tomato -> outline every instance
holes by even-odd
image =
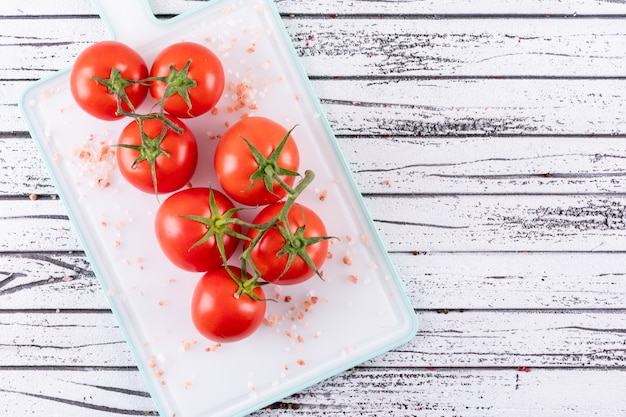
[[[328,255],[328,239],[325,226],[320,217],[312,210],[298,203],[294,203],[288,211],[287,218],[293,237],[288,242],[276,226],[268,229],[251,251],[250,259],[259,271],[262,278],[269,282],[282,285],[289,285],[304,282],[313,276],[323,264]],[[261,225],[278,216],[284,205],[283,201],[266,206],[256,217],[252,223]],[[259,234],[259,230],[251,227],[247,234],[250,240],[254,239]],[[284,223],[278,221],[277,226],[285,228]],[[248,248],[250,243],[248,239],[243,247]],[[305,258],[308,258],[315,268],[314,270]],[[287,268],[290,257],[292,258],[291,265]]]
[[[70,88],[75,101],[85,112],[97,118],[105,120],[115,120],[124,116],[118,113],[118,101],[116,93],[124,93],[134,108],[138,107],[144,100],[147,95],[148,87],[139,83],[131,82],[145,79],[148,75],[148,69],[142,57],[134,50],[125,44],[115,41],[104,41],[91,45],[79,54],[72,68],[70,76]],[[129,112],[133,110],[126,101],[122,101],[122,110]],[[98,77],[98,82],[91,77]]]
[[[241,233],[241,225],[229,223],[227,219],[237,219],[237,214],[233,204],[225,195],[218,191],[207,188],[199,187],[181,190],[169,196],[166,200],[162,202],[155,216],[154,227],[157,240],[163,252],[172,263],[182,269],[194,272],[202,272],[214,269],[222,265],[223,261],[218,243],[221,238],[224,250],[224,258],[232,257],[239,243],[237,236]]]
[[[215,172],[222,188],[231,198],[242,204],[251,206],[264,205],[278,201],[287,195],[287,191],[277,180],[284,182],[289,187],[293,186],[299,165],[299,153],[297,144],[288,130],[273,120],[263,117],[253,116],[242,119],[230,127],[222,136],[217,146],[214,157]],[[246,140],[261,154],[261,158],[255,157]],[[286,138],[283,147],[279,150],[279,145]]]
[[[122,175],[131,185],[144,192],[169,193],[175,191],[188,184],[196,169],[198,158],[198,150],[195,137],[191,130],[183,123],[174,117],[165,115],[169,122],[181,129],[182,133],[178,133],[159,119],[148,119],[143,121],[143,132],[147,140],[142,141],[140,122],[134,120],[125,127],[118,138],[116,155],[118,166]]]
[[[222,267],[205,273],[197,284],[192,295],[191,312],[192,320],[197,330],[205,337],[217,342],[232,342],[240,340],[249,336],[257,330],[262,322],[266,311],[266,304],[262,288],[258,286],[250,290],[257,299],[246,293],[239,294],[240,286],[229,274],[226,268]],[[241,269],[234,267],[229,267],[232,272],[239,278],[241,274]]]
[[[158,80],[152,83],[150,87],[150,94],[159,102],[165,94],[164,108],[166,112],[181,118],[195,117],[205,113],[213,108],[220,99],[224,89],[224,72],[220,59],[208,48],[200,44],[192,42],[180,42],[171,45],[162,50],[155,58],[150,71],[150,77],[164,77],[168,81]]]

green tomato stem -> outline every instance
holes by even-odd
[[[234,215],[243,208],[234,208],[223,214],[219,213],[212,188],[210,194],[211,217],[192,216],[181,216],[204,224],[207,228],[206,234],[191,247],[191,249],[214,237],[225,269],[238,286],[235,296],[247,295],[258,301],[263,301],[254,293],[254,289],[267,283],[259,281],[261,272],[251,259],[251,252],[270,229],[277,228],[285,240],[285,245],[277,255],[287,254],[289,258],[283,275],[296,256],[301,256],[320,278],[320,273],[306,253],[306,246],[331,237],[320,237],[307,239],[303,237],[304,225],[293,233],[289,224],[288,213],[297,199],[315,178],[314,172],[308,169],[294,188],[290,187],[280,176],[300,176],[299,173],[280,167],[277,163],[281,152],[295,126],[283,138],[278,146],[267,159],[249,142],[244,138],[260,168],[250,177],[251,187],[255,180],[262,179],[267,189],[273,193],[273,180],[287,192],[283,207],[273,219],[260,225],[244,221]],[[150,77],[140,80],[126,80],[116,68],[112,69],[109,79],[92,78],[97,82],[106,86],[111,94],[115,94],[117,99],[117,114],[135,119],[139,125],[142,144],[138,146],[130,145],[116,145],[137,150],[141,155],[133,162],[133,166],[144,160],[149,162],[155,191],[158,199],[158,191],[156,173],[156,158],[160,156],[171,157],[160,146],[169,129],[181,135],[185,130],[165,116],[164,104],[167,98],[178,93],[188,106],[188,113],[191,117],[191,104],[188,90],[196,86],[196,81],[188,77],[188,71],[191,64],[190,59],[180,71],[171,66],[169,75],[161,77]],[[138,113],[124,90],[132,84],[139,84],[150,87],[154,82],[162,82],[166,84],[163,95],[147,115]],[[229,265],[224,245],[225,235],[248,241],[248,246],[239,257],[241,264],[241,274],[236,274]],[[148,137],[143,128],[145,120],[160,120],[163,124],[163,129],[156,138]],[[247,236],[232,230],[234,225],[244,228],[252,228],[259,231],[251,241]],[[131,111],[123,110],[125,104]],[[248,266],[253,270],[248,275]]]
[[[252,225],[258,232],[253,239],[249,242],[247,247],[240,256],[242,268],[248,263],[253,270],[253,279],[258,280],[261,276],[261,272],[252,260],[251,253],[259,242],[268,231],[275,227],[279,230],[285,239],[285,243],[284,251],[291,247],[291,242],[299,242],[303,239],[298,239],[297,235],[298,231],[292,232],[289,224],[288,215],[291,208],[301,194],[306,188],[315,178],[315,173],[311,170],[307,170],[302,178],[298,183],[295,188],[288,190],[288,194],[283,206],[278,214],[274,218],[267,222],[259,225]],[[302,255],[306,246],[313,243],[305,243],[296,254],[290,256],[287,267],[292,263],[293,259],[296,255],[300,255],[315,272],[319,276],[321,276],[319,271],[315,267],[306,254]],[[277,226],[282,223],[282,227]],[[324,237],[329,239],[331,237]]]

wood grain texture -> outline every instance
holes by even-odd
[[[284,22],[296,50],[310,77],[469,77],[573,77],[623,77],[622,68],[626,59],[626,43],[622,41],[626,31],[620,19],[587,19],[580,26],[564,19],[532,19],[521,17],[506,19],[438,19],[413,17],[397,19],[364,18],[353,20],[337,19],[285,18]],[[39,24],[47,28],[46,33],[33,33],[28,18],[5,20],[0,28],[0,47],[15,58],[0,64],[0,79],[10,79],[18,76],[36,79],[70,66],[74,57],[89,44],[109,37],[105,25],[98,19],[77,20],[68,18],[57,17],[40,20]]]
[[[454,252],[428,253],[394,253],[390,255],[398,273],[405,286],[412,304],[421,311],[478,310],[581,310],[620,310],[626,308],[626,268],[623,262],[624,253],[586,253],[582,252],[562,253],[505,253],[493,252],[459,253]],[[0,256],[0,308],[6,312],[73,310],[102,312],[110,308],[85,255],[81,251],[74,254],[56,253],[32,253],[4,254]]]
[[[608,137],[591,138],[583,137],[500,137],[489,136],[480,138],[344,137],[337,140],[359,190],[365,194],[511,194],[586,194],[621,193],[626,191],[626,169],[623,163],[626,158],[626,152],[619,139]],[[55,195],[56,190],[34,143],[25,136],[0,140],[0,146],[3,150],[0,165],[0,196]]]
[[[312,85],[336,135],[343,136],[462,136],[516,135],[549,136],[609,136],[624,135],[624,81],[617,79],[572,79],[489,79],[463,80],[455,79],[411,80],[313,80]],[[24,131],[25,126],[14,99],[29,83],[24,81],[8,81],[0,83],[9,95],[0,98],[0,121],[7,133]],[[485,91],[494,92],[486,96]]]
[[[395,15],[430,14],[441,16],[461,14],[475,16],[499,14],[506,15],[528,14],[549,15],[563,15],[571,18],[587,15],[600,15],[619,16],[626,13],[626,5],[621,0],[575,0],[565,3],[558,0],[526,0],[522,1],[504,0],[496,3],[486,0],[473,0],[459,3],[451,0],[440,1],[434,0],[397,0],[389,1],[353,0],[349,1],[331,0],[316,0],[312,1],[296,0],[276,0],[277,8],[284,14],[329,15],[345,14],[350,15],[366,15],[370,14]],[[91,3],[78,0],[64,0],[53,4],[45,0],[33,0],[26,2],[19,0],[4,0],[0,5],[0,17],[9,16],[34,16],[61,15],[94,16],[95,10]],[[151,8],[156,15],[168,15],[186,12],[206,4],[206,0],[147,0]]]
[[[336,135],[382,135],[433,136],[504,135],[615,135],[623,133],[623,123],[619,115],[624,102],[619,97],[624,85],[621,80],[475,79],[463,79],[403,80],[321,80],[313,82],[313,87],[320,98]]]
[[[626,353],[623,347],[626,341],[626,316],[622,310],[596,312],[586,310],[573,312],[555,311],[503,311],[498,313],[498,320],[493,320],[493,313],[486,311],[451,311],[447,312],[423,311],[419,313],[421,326],[419,334],[410,342],[363,364],[367,368],[378,367],[384,369],[426,367],[506,367],[513,368],[521,366],[542,367],[613,367],[622,368]],[[68,366],[91,367],[128,367],[134,364],[130,350],[111,312],[61,310],[57,312],[0,312],[0,367],[59,367]]]
[[[623,372],[615,370],[604,373],[590,371],[572,372],[562,370],[524,369],[518,371],[514,369],[500,370],[486,369],[478,374],[472,370],[426,370],[400,369],[385,373],[374,370],[357,370],[349,372],[306,391],[293,400],[287,398],[287,403],[296,405],[298,414],[311,415],[326,413],[333,415],[349,415],[354,403],[359,404],[359,416],[384,416],[459,415],[477,417],[506,415],[519,417],[532,415],[563,416],[609,415],[622,412],[625,408],[620,397],[624,390]],[[605,395],[616,400],[611,404],[596,401]],[[369,396],[361,398],[358,394],[367,385]],[[295,411],[285,410],[280,415],[293,415]],[[259,413],[259,415],[272,415],[274,410]]]
[[[554,251],[583,252],[603,251],[622,252],[626,244],[625,207],[626,197],[619,195],[590,195],[586,196],[566,195],[527,195],[522,198],[518,196],[483,195],[465,195],[423,196],[367,195],[364,201],[388,250],[394,252],[423,251],[427,252],[522,251],[549,252]],[[0,200],[0,211],[4,227],[0,240],[0,250],[13,252],[78,251],[82,248],[60,200]]]
[[[0,381],[0,400],[2,400],[2,410],[24,410],[24,404],[29,404],[28,413],[39,416],[112,416],[137,415],[135,416],[157,415],[153,403],[137,370],[132,368],[126,369],[97,369],[78,368],[62,370],[45,368],[36,370],[34,369],[1,369],[2,377]]]
[[[614,138],[564,137],[498,137],[488,136],[483,138],[342,138],[339,143],[360,190],[367,194],[496,194],[500,195],[549,194],[586,194],[619,193],[624,191],[623,166],[624,157],[622,141]]]
[[[478,372],[474,369],[381,369],[357,368],[320,383],[275,405],[256,412],[254,416],[284,416],[355,415],[350,411],[358,408],[358,415],[373,417],[377,416],[456,415],[471,417],[500,417],[504,411],[507,416],[522,417],[531,415],[562,416],[618,415],[626,411],[623,393],[626,388],[623,370],[610,369],[599,372],[594,369],[578,370],[522,367],[518,369],[484,369]],[[130,370],[77,370],[2,370],[7,377],[0,380],[0,397],[9,410],[22,410],[25,403],[30,404],[29,411],[36,415],[50,415],[66,417],[140,415],[157,415],[137,372]],[[611,402],[597,401],[602,398],[612,398]],[[368,392],[367,396],[358,395],[364,390]]]
[[[590,19],[583,25],[575,25],[566,20],[516,18],[483,20],[456,18],[442,20],[425,17],[421,18],[385,19],[361,19],[352,21],[348,26],[344,19],[286,19],[285,23],[304,65],[312,76],[324,75],[329,69],[333,70],[332,76],[387,76],[404,77],[409,76],[446,77],[488,76],[498,77],[515,76],[532,77],[550,76],[619,76],[625,44],[622,40],[623,26],[620,20],[604,19]],[[345,65],[346,59],[350,59],[350,65]]]
[[[467,417],[586,416],[620,417],[626,414],[625,356],[626,312],[624,140],[626,1],[473,0],[465,2],[422,0],[393,1],[275,0],[288,33],[337,136],[345,158],[420,319],[422,330],[412,342],[253,414],[259,416],[454,416]],[[126,344],[16,105],[21,91],[33,81],[67,67],[86,45],[109,36],[90,1],[3,0],[0,4],[0,74],[0,414],[93,417],[157,414]],[[196,0],[149,0],[154,12],[163,19],[207,4]]]

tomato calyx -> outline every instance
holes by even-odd
[[[180,71],[175,68],[174,65],[170,65],[170,71],[169,75],[162,77],[158,77],[150,79],[152,81],[160,81],[166,83],[166,87],[162,98],[159,103],[162,109],[166,99],[177,94],[180,96],[187,106],[187,113],[190,117],[194,117],[191,113],[192,105],[188,90],[197,86],[197,81],[189,77],[188,72],[192,61],[190,58],[185,65]]]
[[[294,233],[289,225],[288,215],[295,202],[298,197],[313,180],[316,176],[312,170],[307,170],[302,178],[293,189],[287,187],[288,194],[286,199],[278,214],[270,220],[262,224],[256,224],[250,223],[246,224],[247,227],[259,230],[252,240],[248,240],[247,246],[240,256],[242,264],[242,270],[246,264],[251,265],[254,279],[263,278],[259,269],[252,260],[252,252],[267,232],[273,228],[276,228],[284,238],[285,242],[284,246],[276,254],[276,256],[288,256],[287,264],[281,274],[284,275],[297,257],[301,257],[314,272],[318,277],[322,278],[321,273],[306,251],[307,247],[324,240],[335,238],[331,236],[305,237],[304,233],[306,225],[299,226]]]
[[[285,240],[285,244],[282,249],[276,253],[276,257],[288,256],[285,268],[276,280],[278,281],[290,268],[294,260],[298,257],[302,258],[305,262],[315,273],[320,279],[324,279],[306,250],[308,246],[318,243],[322,241],[331,239],[333,237],[327,236],[304,237],[304,232],[306,228],[306,223],[299,227],[293,232],[287,227],[279,223],[275,225],[276,228],[281,234]]]
[[[141,81],[128,80],[123,77],[120,70],[114,67],[112,67],[109,79],[106,79],[94,76],[91,77],[95,82],[104,86],[107,88],[109,94],[115,95],[117,99],[117,115],[123,115],[129,113],[122,109],[122,103],[125,103],[133,114],[135,112],[135,108],[126,91],[126,88],[136,83],[141,83]]]
[[[224,265],[227,265],[228,258],[224,243],[224,236],[227,235],[242,240],[248,240],[248,237],[236,231],[232,226],[235,225],[243,225],[248,224],[235,216],[240,211],[244,208],[234,207],[221,215],[212,189],[212,187],[209,192],[209,208],[211,213],[210,217],[194,215],[181,215],[181,217],[201,223],[205,225],[207,229],[206,233],[188,249],[191,250],[198,246],[203,244],[213,237],[214,238]]]
[[[245,266],[242,263],[241,276],[238,276],[227,264],[225,268],[230,277],[237,283],[238,287],[237,291],[233,295],[234,298],[239,299],[241,296],[246,295],[256,301],[263,302],[268,301],[268,299],[263,299],[257,296],[257,295],[254,291],[255,288],[260,287],[267,284],[267,282],[258,282],[259,277],[255,275],[247,279],[241,278],[248,275],[247,274]],[[277,300],[269,299],[275,301]]]
[[[209,239],[214,238],[220,254],[224,268],[230,277],[234,280],[238,287],[233,296],[238,299],[244,294],[257,301],[267,301],[258,297],[254,291],[254,289],[268,283],[258,281],[259,276],[255,275],[248,279],[241,278],[248,276],[245,262],[242,262],[241,269],[241,275],[237,274],[228,264],[228,257],[224,243],[224,236],[226,235],[246,241],[248,237],[234,230],[233,225],[246,226],[252,226],[251,224],[242,220],[235,216],[240,211],[245,209],[240,207],[234,207],[221,214],[220,213],[212,188],[210,188],[209,195],[209,202],[210,216],[186,215],[179,216],[205,225],[207,229],[205,234],[188,249],[190,250],[208,241]]]
[[[131,166],[131,169],[135,169],[138,164],[144,161],[148,163],[150,168],[155,195],[159,196],[156,171],[156,161],[158,157],[163,156],[169,158],[170,154],[163,149],[161,145],[166,135],[171,122],[168,118],[163,117],[163,119],[167,119],[169,123],[165,123],[160,133],[155,138],[151,138],[145,131],[143,125],[146,118],[142,117],[137,117],[136,120],[139,125],[139,130],[141,137],[141,145],[117,144],[115,146],[131,149],[136,151],[140,154],[134,161]],[[178,125],[176,129],[181,129]]]
[[[273,188],[273,182],[275,181],[284,189],[289,193],[295,192],[280,176],[301,176],[298,172],[287,169],[278,165],[278,160],[284,147],[292,132],[296,126],[293,126],[285,135],[279,144],[271,153],[267,158],[249,141],[245,137],[241,136],[249,148],[258,167],[250,176],[250,185],[248,189],[252,188],[257,180],[262,179],[267,191],[275,195]]]

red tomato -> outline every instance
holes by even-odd
[[[116,92],[125,92],[132,106],[136,108],[142,103],[148,93],[148,87],[139,83],[133,83],[128,81],[138,81],[148,77],[148,69],[142,57],[134,50],[125,44],[115,41],[104,41],[91,45],[79,54],[73,66],[70,76],[70,88],[75,101],[84,111],[97,118],[105,120],[114,120],[123,117],[118,111],[118,103]],[[126,102],[122,101],[122,109],[127,112],[133,111]],[[95,80],[91,77],[96,77],[102,80],[108,80],[111,85],[107,86],[105,82]]]
[[[303,256],[308,257],[318,272],[327,257],[328,251],[328,240],[324,223],[314,211],[298,203],[294,203],[287,215],[289,226],[294,236],[292,242],[287,242],[276,226],[272,227],[263,235],[258,243],[251,251],[250,259],[258,269],[262,278],[269,282],[282,285],[289,285],[304,282],[316,273],[305,260]],[[281,202],[269,205],[261,211],[253,221],[254,224],[263,224],[270,221],[278,215],[285,203]],[[259,233],[258,229],[250,228],[247,234],[251,240]],[[290,256],[294,257],[291,264],[286,271],[286,269]],[[278,222],[277,226],[286,227],[282,222]],[[249,241],[245,242],[245,248],[249,247]]]
[[[153,82],[150,87],[150,93],[158,102],[165,94],[164,108],[166,112],[181,118],[195,117],[205,113],[213,108],[220,99],[224,89],[224,71],[220,60],[211,50],[200,44],[191,42],[180,42],[167,47],[158,54],[153,63],[150,72],[150,77],[167,77],[171,87],[166,91],[167,82],[159,81]],[[175,71],[170,71],[173,65]],[[185,66],[190,62],[189,67]]]
[[[210,219],[219,219],[225,217],[225,213],[234,208],[232,202],[223,194],[216,190],[212,190],[215,206],[213,211],[211,207],[211,189],[199,187],[184,189],[172,194],[162,203],[157,211],[154,224],[157,241],[167,258],[174,264],[182,269],[194,272],[202,272],[214,269],[223,264],[215,234],[209,234],[217,231],[221,236],[226,258],[232,256],[240,240],[228,233],[241,233],[241,227],[234,224],[218,226],[210,230],[208,225],[200,221],[188,218],[183,216],[195,216],[206,219],[210,224]],[[232,218],[237,218],[236,213],[232,213]],[[199,244],[204,238],[207,240]]]
[[[118,166],[123,177],[132,185],[142,191],[152,193],[169,193],[175,191],[188,184],[196,169],[198,158],[198,151],[195,137],[189,128],[179,120],[166,114],[167,119],[183,130],[180,134],[165,126],[164,122],[158,119],[148,119],[143,122],[143,132],[149,139],[143,144],[139,121],[133,121],[124,128],[119,137],[116,154]],[[156,190],[153,180],[153,168],[155,173],[156,183]],[[160,135],[166,129],[165,135],[161,139]]]
[[[233,199],[240,203],[251,206],[263,205],[275,202],[286,196],[287,192],[275,179],[275,175],[290,187],[294,184],[299,164],[299,152],[295,141],[290,134],[279,154],[275,152],[284,138],[289,132],[281,125],[267,118],[255,116],[245,118],[232,125],[223,135],[215,151],[214,160],[215,172],[223,190]],[[258,162],[244,138],[252,144],[266,160]],[[268,190],[264,177],[254,178],[257,174],[261,175],[269,173],[270,186]]]
[[[192,320],[197,330],[205,337],[217,342],[234,342],[249,336],[255,332],[263,321],[266,308],[265,296],[261,287],[257,287],[252,290],[257,300],[245,293],[238,295],[239,285],[229,274],[223,266],[204,274],[196,286],[192,295],[191,312]],[[239,277],[241,273],[240,268],[230,267],[231,271]]]

